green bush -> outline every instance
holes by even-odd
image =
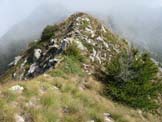
[[[146,110],[155,109],[159,106],[154,101],[154,99],[157,93],[161,87],[161,85],[153,82],[152,81],[155,77],[158,71],[158,68],[151,59],[148,54],[139,54],[137,50],[132,50],[131,53],[127,54],[126,52],[117,56],[112,62],[112,63],[106,65],[106,72],[105,70],[106,76],[106,94],[111,96],[113,99],[129,105],[136,108],[142,108]]]
[[[80,49],[77,48],[77,44],[74,43],[70,45],[64,53],[66,56],[71,56],[77,60],[81,62],[84,62],[85,58],[82,54],[80,50]]]
[[[41,40],[47,40],[51,38],[54,34],[54,32],[58,29],[57,25],[53,26],[47,26],[44,30],[42,34]]]

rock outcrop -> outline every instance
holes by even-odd
[[[89,58],[90,62],[99,65],[97,66],[102,66],[105,62],[106,61],[111,62],[112,57],[118,54],[123,50],[127,49],[127,42],[114,35],[94,18],[84,13],[77,13],[68,18],[67,20],[60,24],[56,25],[46,28],[42,35],[42,37],[40,41],[34,42],[35,44],[28,49],[25,53],[15,59],[10,65],[11,66],[15,67],[16,71],[15,69],[11,76],[15,79],[23,80],[31,78],[43,73],[51,68],[55,68],[56,64],[59,63],[62,57],[63,52],[66,52],[67,48],[72,44],[75,43],[77,46],[78,50],[81,50],[82,54]],[[91,72],[88,68],[90,67],[89,64],[83,64],[85,69],[87,73],[91,74]]]

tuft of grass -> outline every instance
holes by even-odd
[[[0,100],[0,122],[13,122],[14,120],[14,110],[5,103],[7,102],[1,99]]]
[[[64,62],[64,66],[63,71],[68,74],[77,74],[81,76],[83,75],[83,73],[80,63],[76,58],[77,57],[71,56],[65,56]]]
[[[83,62],[85,61],[85,57],[83,56],[80,49],[78,47],[77,49],[77,44],[76,43],[72,43],[67,49],[64,53],[66,56],[75,58],[76,61]]]
[[[24,89],[23,95],[28,98],[30,98],[34,96],[38,96],[39,92],[39,82],[38,82],[34,84],[29,84],[25,85],[23,84],[21,85],[25,88]]]
[[[64,71],[63,71],[60,69],[56,69],[48,73],[53,77],[63,77],[65,75]]]
[[[3,94],[6,100],[7,103],[8,101],[8,103],[13,101],[16,100],[17,96],[18,95],[8,90],[7,90],[3,92]]]
[[[42,96],[40,100],[40,102],[43,106],[48,107],[46,108],[53,106],[51,105],[55,104],[55,100],[52,94],[46,94]]]

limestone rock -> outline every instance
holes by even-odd
[[[9,90],[16,93],[22,93],[24,89],[25,88],[19,85],[14,85],[16,86],[12,86]]]
[[[18,57],[15,57],[14,61],[9,64],[9,66],[13,66],[17,65],[17,64],[20,60],[22,57],[20,56],[16,56]]]
[[[25,119],[21,116],[17,114],[15,116],[15,121],[18,122],[25,122]]]
[[[86,121],[89,122],[96,122],[93,120],[88,120],[90,121]]]
[[[104,122],[114,122],[114,121],[111,116],[112,115],[108,113],[104,113]]]
[[[28,69],[28,74],[33,74],[35,71],[37,67],[36,63],[35,63],[31,65],[29,71]]]
[[[37,60],[41,57],[41,53],[42,53],[41,49],[35,49],[34,52],[34,56]]]

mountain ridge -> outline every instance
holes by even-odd
[[[158,68],[158,64],[153,61],[148,54],[142,53],[133,47],[125,40],[114,34],[95,18],[88,14],[80,12],[72,15],[64,21],[58,24],[47,26],[42,33],[41,39],[30,43],[28,49],[23,51],[20,56],[15,57],[14,61],[9,64],[10,68],[6,72],[0,79],[2,84],[0,88],[0,114],[0,119],[3,122],[47,122],[53,121],[64,122],[74,122],[78,121],[83,122],[152,122],[161,122],[161,105],[162,101],[161,92],[162,94],[161,88],[162,74]]]
[[[112,56],[113,55],[118,52],[119,53],[120,48],[117,49],[117,45],[122,47],[121,44],[126,45],[126,44],[123,40],[119,41],[116,43],[115,41],[119,39],[119,38],[112,34],[113,33],[109,31],[102,25],[98,24],[99,22],[94,18],[93,18],[87,14],[83,13],[77,13],[68,18],[66,21],[60,24],[52,26],[48,26],[43,32],[41,39],[38,43],[36,41],[34,50],[33,47],[29,48],[27,55],[28,56],[22,56],[24,60],[20,62],[27,62],[25,63],[31,62],[30,66],[35,61],[36,64],[38,58],[38,62],[40,57],[44,55],[46,55],[43,57],[49,58],[47,61],[52,60],[52,56],[58,54],[56,53],[57,51],[61,52],[65,50],[66,46],[73,41],[76,43],[80,44],[80,48],[87,48],[81,43],[85,43],[90,45],[92,49],[91,50],[94,54],[90,55],[97,55],[97,59],[101,64],[101,60],[98,55],[101,55],[101,52],[98,52],[92,47],[101,43],[101,47],[106,48],[105,52],[104,50],[105,56],[107,52],[106,51],[108,47],[110,52],[111,51]],[[57,54],[49,54],[48,53],[51,50],[55,50],[56,52],[52,52],[55,53]],[[103,38],[108,38],[111,39],[107,42],[105,42]],[[35,57],[37,59],[29,59],[34,57],[34,55],[38,55],[38,57]],[[51,55],[51,60],[48,56],[49,55]],[[79,42],[80,40],[84,40],[83,42]],[[46,60],[47,59],[43,58],[42,60]],[[108,43],[110,43],[110,48],[108,44]],[[101,31],[97,31],[99,30],[100,27]],[[86,52],[87,51],[82,49],[82,50]],[[43,52],[46,53],[48,54],[44,54],[43,53]],[[105,57],[104,61],[107,58]],[[105,36],[109,35],[109,37]],[[99,47],[95,46],[98,48],[101,48]],[[18,63],[16,60],[16,64]],[[39,48],[35,48],[37,47],[39,47]],[[91,23],[92,25],[89,24]],[[97,41],[92,41],[95,40]],[[94,53],[99,53],[97,54]],[[95,57],[90,57],[93,58]],[[28,61],[31,60],[33,61]],[[32,65],[31,68],[32,70]]]

